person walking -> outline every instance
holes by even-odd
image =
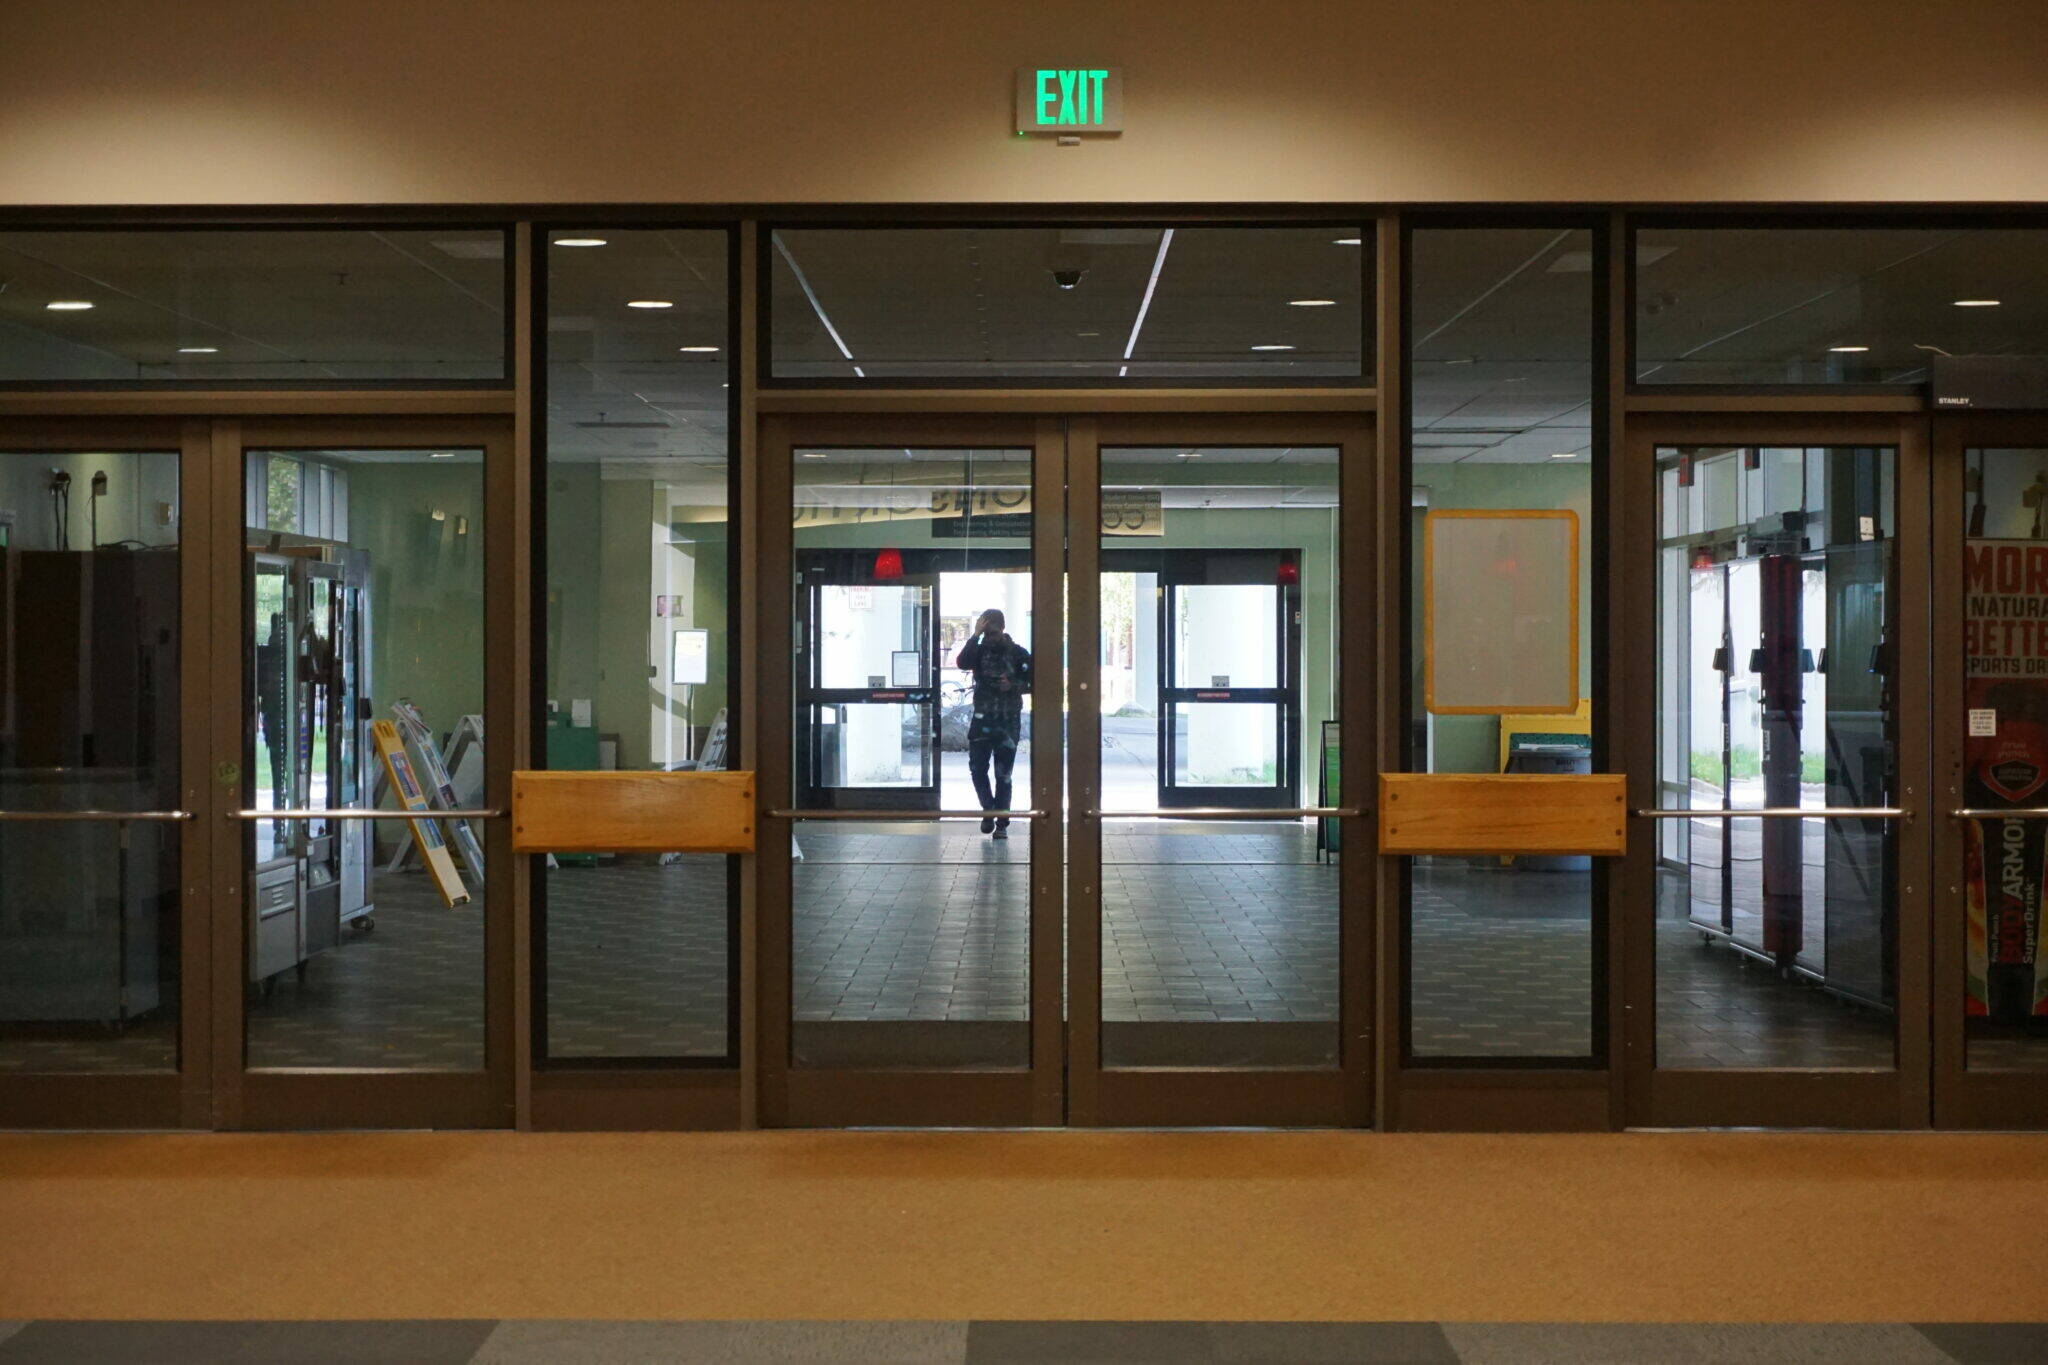
[[[1031,686],[1032,655],[1006,633],[1004,613],[990,608],[977,617],[973,634],[958,655],[955,666],[972,674],[973,706],[968,735],[969,769],[977,797],[983,811],[1008,811],[1011,807],[1013,770],[1021,737],[1023,701]],[[1007,839],[1008,818],[984,815],[980,830],[996,839]]]

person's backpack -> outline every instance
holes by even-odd
[[[975,671],[977,692],[985,691],[991,699],[1011,696],[1020,692],[1028,681],[1028,670],[1021,650],[1011,641],[1006,639],[999,644],[984,643]]]

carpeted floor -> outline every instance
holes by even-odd
[[[1048,1320],[2007,1322],[2048,1320],[2048,1141],[2035,1136],[1723,1134],[1520,1136],[1216,1133],[781,1133],[712,1134],[9,1135],[0,1144],[0,1318]]]

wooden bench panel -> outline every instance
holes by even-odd
[[[1497,854],[1622,856],[1625,852],[1628,826],[1624,775],[1434,774],[1381,773],[1379,784],[1379,845],[1383,854]]]
[[[512,786],[512,841],[515,852],[752,852],[755,847],[754,773],[746,771],[668,772],[606,771],[515,771]]]

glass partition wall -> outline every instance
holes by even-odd
[[[1584,1101],[1556,1122],[1990,1126],[2048,1122],[2032,741],[2030,595],[2048,433],[2021,412],[1959,411],[1952,378],[1990,360],[2024,377],[2048,236],[2022,216],[1412,211],[1373,216],[892,222],[358,225],[0,227],[0,605],[0,1122],[690,1124],[759,1121],[1451,1123],[1483,1112],[1415,1097],[1482,1093],[1511,1127],[1548,1091]],[[509,853],[509,774],[516,768],[773,774],[756,854]],[[1624,773],[1632,784],[1626,858],[1450,852],[1380,859],[1368,811],[1380,773],[1453,778]],[[742,419],[804,425],[786,460],[745,458]]]
[[[1602,505],[1604,435],[1595,418],[1596,236],[1590,227],[1559,221],[1535,225],[1415,227],[1409,235],[1408,446],[1405,508],[1407,633],[1401,768],[1418,773],[1576,775],[1606,771],[1599,745],[1606,719],[1594,709],[1595,659],[1600,648],[1595,510]],[[1401,1051],[1410,1067],[1586,1068],[1604,1059],[1602,871],[1593,857],[1480,854],[1403,859],[1405,959]],[[1546,528],[1550,550],[1538,555],[1517,549],[1522,528]]]
[[[723,231],[571,226],[535,233],[536,266],[547,323],[540,350],[548,413],[537,453],[541,568],[535,632],[539,741],[532,766],[556,771],[713,772],[739,768],[742,670],[734,626],[739,583],[732,451],[731,236]],[[536,1103],[554,1104],[549,1085],[574,1086],[592,1069],[729,1069],[737,1065],[737,858],[711,853],[584,851],[546,854],[534,876],[533,1056],[544,1078]]]

